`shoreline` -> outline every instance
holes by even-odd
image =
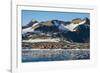
[[[83,60],[90,59],[90,49],[52,49],[54,50],[48,49],[42,49],[44,50],[38,49],[23,49],[22,52],[22,62],[34,62],[49,61],[62,61],[67,60],[65,61],[70,60]]]

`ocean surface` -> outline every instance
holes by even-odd
[[[22,49],[22,62],[39,62],[43,61],[41,62],[46,61],[62,61],[67,60],[65,61],[70,60],[83,60],[90,59],[90,49]]]

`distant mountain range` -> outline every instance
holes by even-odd
[[[31,20],[26,26],[22,26],[22,36],[23,40],[29,38],[30,35],[34,35],[32,36],[37,35],[37,36],[39,35],[43,35],[48,36],[48,35],[52,37],[54,36],[57,37],[62,38],[67,41],[72,42],[77,42],[82,43],[89,42],[90,38],[90,22],[89,18],[79,19],[81,18],[78,18],[74,19],[72,21],[68,21],[54,20],[39,22],[35,20]]]

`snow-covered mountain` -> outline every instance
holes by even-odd
[[[70,31],[77,31],[74,29],[79,26],[78,26],[86,23],[86,20],[79,20],[79,19],[74,20],[77,22],[76,24],[74,21],[72,22],[71,23],[65,26],[67,29],[69,29]],[[78,22],[77,21],[78,21]]]
[[[83,19],[77,18],[78,19],[73,19],[73,20],[68,22],[68,21],[53,20],[49,21],[39,22],[35,20],[30,21],[29,24],[25,25],[27,26],[22,26],[22,37],[28,37],[29,35],[33,35],[38,33],[38,35],[42,33],[45,35],[49,35],[48,34],[52,36],[56,34],[58,37],[58,35],[63,36],[61,37],[68,41],[73,42],[89,42],[90,32],[90,22],[88,18]]]

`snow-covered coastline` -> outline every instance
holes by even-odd
[[[52,39],[50,38],[46,39],[42,39],[36,38],[38,39],[32,39],[26,40],[22,40],[22,42],[27,42],[31,43],[40,42],[59,42],[61,40],[58,38]]]

